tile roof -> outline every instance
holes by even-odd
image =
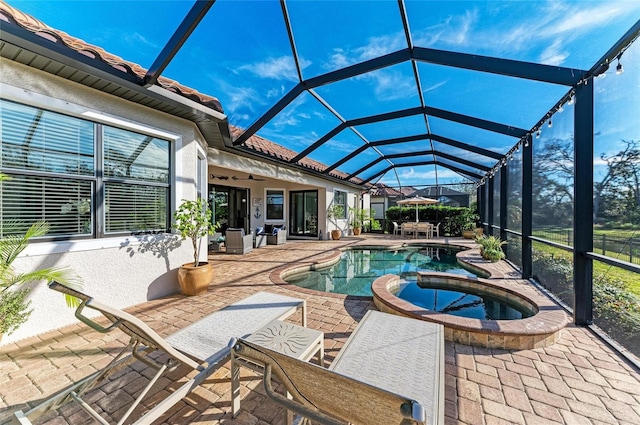
[[[375,186],[376,190],[372,194],[372,196],[399,196],[401,195],[408,196],[415,193],[416,189],[410,186],[406,187],[403,187],[399,190],[398,190],[383,183],[376,183]]]
[[[145,77],[147,70],[137,64],[127,61],[100,48],[59,30],[50,27],[41,21],[9,5],[3,1],[0,1],[0,20],[7,23],[14,24],[35,34],[51,42],[62,45],[90,58],[108,65],[114,69],[135,77],[141,82]],[[224,114],[222,106],[217,98],[200,93],[173,80],[161,76],[157,82],[159,86]]]
[[[283,161],[289,161],[298,155],[298,153],[274,142],[254,134],[243,144],[247,149],[252,150],[264,155]],[[322,172],[328,168],[326,164],[314,160],[308,157],[303,157],[297,164],[309,169],[319,172]],[[238,127],[230,125],[230,130],[232,139],[236,139],[244,130]],[[337,170],[333,170],[328,175],[342,179],[346,179],[348,174]],[[353,183],[360,184],[363,180],[355,178],[348,180]]]

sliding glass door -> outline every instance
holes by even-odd
[[[215,222],[219,223],[221,227],[219,231],[224,234],[227,228],[243,228],[247,233],[249,230],[249,211],[248,209],[249,189],[209,185],[209,199]]]
[[[289,234],[290,236],[311,237],[318,238],[318,190],[311,191],[291,191],[290,196]]]

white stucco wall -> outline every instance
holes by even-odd
[[[180,265],[189,261],[192,255],[190,244],[179,240],[175,235],[157,235],[159,236],[106,238],[57,243],[32,243],[14,265],[19,272],[50,266],[68,266],[84,280],[84,291],[99,300],[120,308],[134,305],[178,291],[176,271]],[[196,192],[196,170],[197,144],[205,145],[203,138],[193,123],[105,94],[5,59],[0,57],[0,97],[94,121],[101,121],[138,131],[147,130],[166,138],[173,138],[174,156],[172,183],[172,211],[181,199],[194,199]],[[28,322],[11,335],[4,335],[2,345],[77,322],[71,309],[67,308],[61,295],[39,283],[29,295],[34,310]],[[206,258],[206,250],[202,251],[202,258]]]
[[[350,219],[338,220],[337,226],[327,219],[327,209],[333,203],[334,191],[339,190],[347,193],[347,202],[349,207],[354,207],[356,202],[360,195],[360,190],[356,188],[320,178],[300,171],[240,156],[213,148],[209,148],[208,156],[209,170],[209,183],[224,186],[232,186],[250,189],[250,198],[262,198],[264,203],[267,189],[281,189],[285,191],[285,223],[289,215],[289,191],[310,190],[318,190],[318,230],[321,231],[325,240],[329,239],[329,232],[337,227],[345,234],[350,234]],[[264,205],[261,218],[254,218],[254,210],[253,205],[250,210],[250,227],[254,228],[265,224]],[[242,180],[234,181],[231,176],[246,177],[248,173],[265,180],[261,181]],[[369,208],[368,204],[369,198],[368,193],[365,197],[365,208]],[[229,180],[220,180],[213,176],[227,176]]]

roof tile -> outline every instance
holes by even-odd
[[[127,61],[100,48],[68,34],[50,27],[41,21],[7,4],[0,0],[0,20],[16,25],[33,33],[48,41],[61,44],[92,59],[100,61],[123,73],[135,76],[141,83],[146,74],[147,70],[139,65]],[[200,93],[173,80],[161,76],[157,81],[158,85],[224,114],[222,106],[217,98]]]

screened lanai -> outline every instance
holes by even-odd
[[[640,354],[640,318],[623,313],[623,320],[612,319],[608,305],[633,302],[640,293],[640,113],[640,4],[636,2],[442,2],[400,0],[371,2],[241,1],[171,1],[135,3],[135,13],[118,2],[64,2],[68,15],[54,14],[55,2],[11,1],[14,5],[54,26],[148,69],[144,78],[131,77],[129,84],[152,91],[167,78],[219,99],[228,120],[215,126],[204,111],[193,110],[193,120],[210,143],[221,142],[226,150],[254,156],[267,156],[246,143],[255,134],[298,153],[293,158],[275,159],[318,175],[364,187],[380,182],[395,188],[469,183],[477,190],[478,209],[485,232],[508,240],[507,257],[528,278],[536,278],[572,309],[576,325],[599,325],[627,349]],[[308,159],[326,166],[310,169]],[[548,255],[560,262],[548,267]]]

